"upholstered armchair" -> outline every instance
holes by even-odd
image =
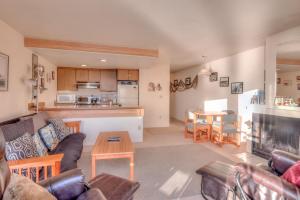
[[[193,113],[196,112],[201,112],[201,110],[199,109],[190,109],[185,112],[185,130],[184,132],[185,138],[193,138],[194,143],[195,142],[199,142],[200,141],[202,136],[205,135],[207,136],[207,139],[210,139],[211,126],[207,121],[206,117],[204,116],[197,116]]]
[[[234,197],[237,196],[243,200],[269,200],[274,199],[296,200],[300,199],[300,188],[288,182],[281,177],[290,167],[300,160],[299,156],[279,150],[275,150],[271,153],[271,157],[267,165],[254,166],[246,163],[240,163],[235,165],[217,161],[208,164],[198,169],[196,172],[202,176],[201,185],[201,193],[204,199],[224,200],[228,198],[230,192]]]
[[[278,150],[274,150],[271,155],[271,157],[268,164],[268,168],[263,168],[244,163],[236,164],[236,169],[239,174],[239,179],[236,179],[237,185],[237,190],[241,192],[245,198],[243,199],[253,199],[257,200],[268,199],[286,199],[293,200],[300,199],[300,188],[284,180],[281,176],[287,169],[300,160],[299,156],[293,154]]]

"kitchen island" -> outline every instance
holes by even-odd
[[[64,121],[81,121],[81,132],[85,133],[87,136],[85,140],[84,145],[93,145],[95,142],[97,137],[100,132],[117,131],[128,131],[131,139],[134,142],[143,142],[143,123],[144,109],[140,107],[126,107],[102,105],[53,105],[55,106],[44,107],[39,110],[49,113],[47,114],[52,118],[63,118]]]

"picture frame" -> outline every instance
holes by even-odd
[[[281,84],[281,78],[278,77],[277,80],[277,84]]]
[[[189,86],[190,84],[191,86],[191,77],[187,77],[186,79],[185,77],[185,85]]]
[[[220,87],[229,87],[229,77],[220,77]]]
[[[243,92],[243,82],[235,82],[231,83],[231,94],[242,94]]]
[[[282,83],[282,85],[287,87],[292,86],[292,80],[283,80]]]
[[[218,81],[218,72],[212,72],[209,77],[210,82],[213,82]]]
[[[9,77],[9,56],[0,52],[0,92],[3,91],[8,91]]]

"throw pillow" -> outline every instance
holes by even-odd
[[[36,147],[30,134],[29,133],[25,133],[24,135],[16,139],[9,142],[6,142],[5,148],[6,158],[8,160],[21,160],[27,158],[35,157],[40,156],[38,155]],[[37,169],[33,168],[30,170],[31,176],[34,180],[36,176],[36,170]],[[22,169],[21,172],[24,175],[28,174],[27,173],[27,169]],[[17,169],[15,172],[17,173]]]
[[[37,151],[40,157],[41,156],[47,156],[48,154],[48,150],[47,148],[41,139],[39,134],[37,133],[35,133],[32,137],[34,142],[36,146]]]
[[[62,141],[67,135],[71,134],[71,132],[70,128],[67,127],[64,123],[62,119],[58,118],[52,118],[54,119],[49,119],[49,122],[54,126],[56,134],[57,134],[59,140]]]
[[[288,169],[281,177],[287,181],[299,187],[300,187],[300,161],[297,162],[289,168]]]
[[[16,174],[12,174],[10,181],[3,195],[3,200],[42,200],[40,199],[47,200],[55,200],[56,198],[52,195],[44,188],[35,183],[29,179],[25,177]]]
[[[53,125],[51,124],[49,124],[44,127],[40,129],[38,131],[41,138],[44,143],[48,149],[49,151],[53,151],[55,149],[59,142],[59,140],[55,131],[55,129]]]
[[[6,142],[5,150],[6,152],[6,156],[7,160],[17,160],[34,157],[38,156],[37,150],[32,138],[30,134],[29,133],[25,133],[23,136],[16,138],[16,139],[9,142]]]

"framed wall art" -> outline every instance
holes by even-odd
[[[218,72],[212,72],[209,77],[209,79],[211,82],[218,81]]]
[[[231,83],[231,94],[242,94],[243,92],[243,82],[235,82]]]
[[[0,91],[8,91],[9,75],[9,56],[5,54],[1,53],[0,54]]]
[[[220,77],[220,87],[229,87],[229,77]]]
[[[189,86],[190,84],[191,86],[191,78],[189,77],[187,78],[185,78],[185,85]]]

